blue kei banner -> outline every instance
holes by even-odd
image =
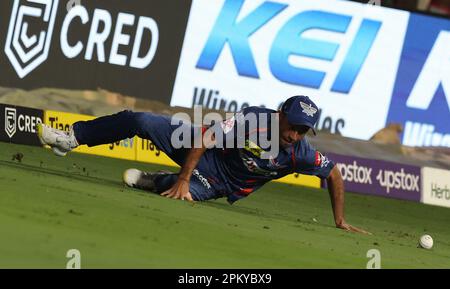
[[[322,110],[318,129],[326,128],[349,137],[367,139],[391,122],[398,122],[404,126],[403,143],[411,145],[450,146],[450,48],[450,20],[421,15],[403,11],[346,1],[326,0],[279,1],[209,0],[194,0],[189,18],[173,93],[171,104],[188,107],[198,104],[211,108],[235,111],[249,105],[262,105],[275,109],[289,96],[301,94],[310,96]]]

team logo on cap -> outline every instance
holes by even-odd
[[[302,112],[307,114],[307,116],[309,116],[313,117],[314,115],[317,111],[318,110],[310,105],[312,104],[309,104],[309,105],[303,102],[300,102],[301,107],[303,108]]]

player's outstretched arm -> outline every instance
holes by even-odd
[[[162,193],[161,195],[171,198],[184,200],[193,201],[191,193],[189,191],[190,178],[192,173],[201,157],[206,150],[206,148],[191,148],[187,156],[184,164],[181,169],[176,183],[168,190]]]
[[[344,230],[366,234],[372,234],[364,230],[358,228],[346,223],[344,213],[344,183],[342,177],[338,168],[335,165],[327,179],[326,179],[331,201],[336,227]]]
[[[202,141],[202,148],[191,148],[186,158],[185,162],[181,168],[177,181],[171,188],[160,194],[164,196],[171,198],[184,200],[193,201],[192,196],[189,190],[190,179],[193,171],[197,165],[200,159],[207,149],[213,146],[215,142],[214,136],[210,130],[207,130],[204,135]]]

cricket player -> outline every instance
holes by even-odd
[[[138,136],[151,141],[181,167],[179,173],[163,172],[145,172],[134,169],[127,169],[123,175],[124,182],[129,186],[149,191],[170,198],[192,201],[203,201],[225,197],[230,204],[247,196],[271,180],[280,178],[292,173],[313,175],[326,180],[330,196],[336,227],[349,231],[363,233],[367,232],[346,223],[344,215],[344,186],[340,172],[333,162],[312,147],[304,136],[310,130],[315,134],[314,126],[320,114],[315,103],[308,96],[294,96],[286,100],[279,111],[258,107],[248,107],[227,120],[216,123],[208,127],[204,126],[199,127],[174,120],[170,117],[151,113],[126,111],[88,121],[75,122],[69,132],[58,130],[43,124],[38,125],[38,134],[42,143],[50,146],[56,155],[63,156],[80,145],[96,146]],[[192,134],[186,137],[191,145],[197,136],[201,140],[197,146],[190,146],[179,147],[179,137],[172,137],[180,130]],[[256,124],[250,125],[249,119],[256,120]]]

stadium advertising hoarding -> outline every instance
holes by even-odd
[[[450,171],[446,170],[424,167],[422,170],[422,202],[426,204],[441,206],[450,208]]]
[[[208,107],[235,111],[249,105],[262,105],[275,109],[289,96],[300,94],[310,95],[321,109],[321,117],[318,124],[319,129],[325,128],[349,137],[368,139],[376,132],[390,122],[400,122],[406,129],[402,137],[404,144],[450,146],[450,121],[450,90],[450,21],[403,11],[345,1],[323,0],[283,1],[203,0],[193,0],[173,93],[171,104],[188,107],[198,104]]]
[[[75,5],[75,0],[13,0],[0,2],[0,33],[1,37],[0,70],[0,86],[24,88],[52,87],[70,89],[94,89],[101,88],[137,97],[158,100],[168,103],[171,95],[177,66],[191,3],[191,1],[165,0],[150,1],[108,0],[82,0],[80,5]]]
[[[82,146],[77,147],[74,151],[77,152],[97,155],[122,159],[135,160],[136,156],[136,151],[137,141],[136,137],[133,138],[119,141],[119,142],[92,147]],[[69,131],[71,126],[77,121],[85,121],[90,120],[96,118],[91,116],[85,115],[62,112],[47,110],[45,112],[45,116],[44,123],[54,128]]]
[[[353,192],[414,201],[420,202],[421,198],[421,171],[420,167],[413,166],[389,162],[334,154],[327,154],[328,157],[335,162],[340,171],[344,181],[346,191]],[[326,187],[326,183],[323,181],[323,187]]]
[[[445,146],[450,147],[450,20],[430,17],[422,15],[410,14],[408,28],[404,37],[404,43],[396,81],[387,120],[388,123],[393,122],[404,124],[403,143],[410,146]]]
[[[43,122],[44,114],[42,110],[11,105],[0,104],[0,141],[13,143],[39,146],[41,145],[36,133],[36,125]]]
[[[136,137],[137,141],[136,152],[136,160],[142,162],[153,163],[162,165],[173,166],[179,166],[175,162],[170,159],[167,155],[158,148],[149,140]]]

